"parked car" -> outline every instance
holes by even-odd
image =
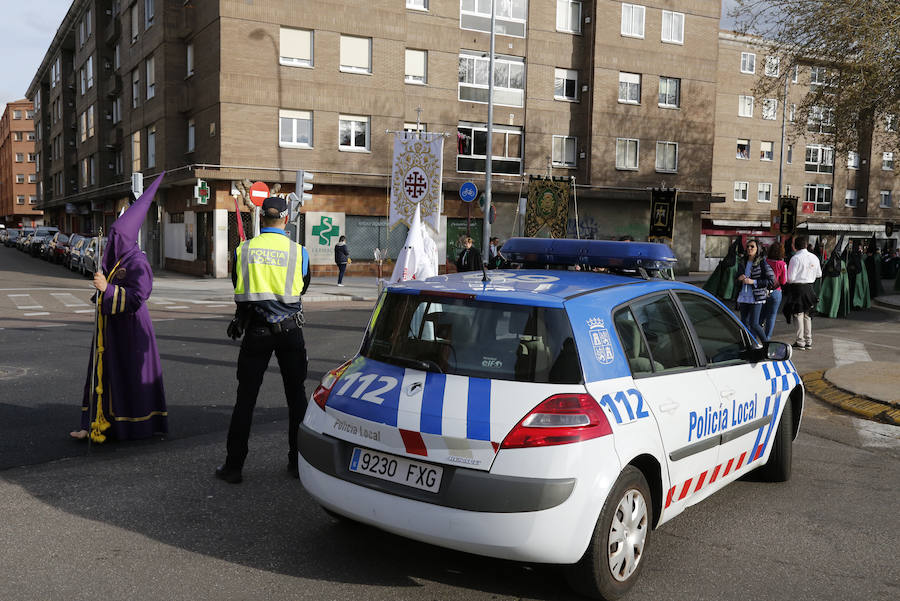
[[[61,263],[65,255],[67,244],[70,236],[62,232],[57,232],[49,243],[49,249],[44,258],[54,263]]]
[[[16,245],[16,242],[21,235],[21,230],[17,229],[7,229],[3,242],[6,247],[11,247]]]
[[[25,228],[20,231],[22,232],[19,239],[17,240],[16,245],[17,249],[22,251],[27,252],[30,246],[31,240],[35,230],[32,228]]]
[[[81,239],[85,238],[85,235],[76,233],[72,233],[65,244],[60,261],[65,267],[70,268],[70,264],[72,255],[72,251],[75,246]]]
[[[84,252],[90,244],[91,239],[90,237],[82,236],[72,245],[70,247],[67,266],[70,270],[84,273],[82,264]]]
[[[105,250],[107,238],[92,237],[84,250],[82,254],[81,269],[82,274],[92,276],[97,271],[98,267],[97,256],[98,244],[102,244],[101,248]]]
[[[5,243],[8,238],[8,230],[5,228],[1,229],[0,230],[0,243],[5,244]]]
[[[29,246],[28,251],[32,256],[37,257],[42,255],[46,249],[46,243],[60,230],[53,226],[40,226],[35,230]]]
[[[305,491],[330,512],[410,538],[471,553],[526,562],[561,564],[573,588],[589,596],[616,599],[628,592],[650,558],[644,553],[655,529],[752,471],[759,481],[786,481],[791,475],[792,442],[798,434],[805,392],[786,343],[757,341],[726,306],[700,288],[661,277],[674,265],[674,253],[663,244],[606,241],[512,238],[502,247],[507,260],[526,268],[445,275],[390,285],[379,299],[359,350],[350,360],[325,375],[313,393],[300,432],[299,474]],[[768,495],[788,492],[747,483],[716,503],[764,503]],[[579,265],[604,269],[605,273],[566,270]]]

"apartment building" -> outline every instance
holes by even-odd
[[[818,117],[801,124],[799,134],[794,132],[796,107],[811,86],[833,86],[827,68],[812,63],[793,66],[779,65],[756,40],[722,30],[719,35],[715,136],[712,181],[713,193],[725,197],[725,202],[713,205],[703,216],[701,269],[710,269],[726,253],[729,241],[737,235],[757,237],[770,242],[776,235],[770,228],[772,211],[777,209],[779,194],[798,197],[798,224],[814,239],[821,236],[829,244],[841,234],[854,238],[869,238],[874,232],[881,243],[896,247],[898,235],[894,234],[891,241],[885,240],[885,222],[900,220],[898,201],[900,182],[886,135],[896,124],[890,120],[876,124],[871,152],[836,156],[829,115],[823,111]],[[786,94],[781,90],[771,98],[754,98],[753,89],[759,75],[787,80]],[[868,194],[862,192],[868,179]]]
[[[42,212],[38,209],[37,180],[37,156],[35,152],[35,133],[33,105],[30,101],[23,99],[7,104],[0,120],[0,221],[8,228],[24,226],[31,227],[42,225]]]
[[[50,158],[42,163],[40,201],[49,219],[67,229],[92,229],[109,224],[129,199],[131,173],[142,173],[147,180],[166,169],[166,178],[145,226],[144,245],[154,265],[191,273],[226,276],[230,252],[237,243],[235,200],[242,181],[262,181],[284,193],[293,191],[296,169],[315,172],[313,198],[303,210],[341,214],[356,266],[371,258],[374,247],[387,248],[394,257],[405,236],[404,228],[386,229],[393,131],[418,129],[445,134],[443,169],[445,232],[457,232],[470,210],[457,195],[466,180],[485,186],[490,3],[482,0],[332,0],[310,6],[294,0],[227,1],[74,0],[29,89],[42,131],[36,154]],[[720,0],[662,0],[638,4],[613,0],[510,1],[497,4],[494,80],[494,117],[491,155],[493,200],[498,211],[492,231],[503,239],[513,234],[518,199],[526,195],[529,173],[575,178],[578,216],[570,209],[570,234],[591,237],[647,236],[651,188],[678,188],[675,249],[685,270],[699,261],[700,215],[711,203]],[[194,191],[200,179],[210,187],[208,204],[199,204]],[[471,211],[473,228],[479,229],[484,218],[477,209]]]

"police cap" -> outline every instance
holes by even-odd
[[[261,209],[265,217],[285,217],[288,213],[288,204],[286,200],[278,197],[268,197],[263,201]]]

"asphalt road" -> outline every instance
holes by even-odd
[[[78,306],[89,297],[88,281],[11,249],[0,248],[0,511],[0,600],[186,600],[409,599],[414,600],[573,599],[555,567],[518,564],[442,550],[358,525],[334,522],[284,471],[286,414],[276,368],[271,369],[259,397],[244,483],[234,487],[211,477],[224,454],[224,440],[234,394],[237,344],[223,336],[231,306],[151,297],[150,307],[163,364],[172,431],[168,437],[143,442],[92,446],[68,440],[67,432],[77,425],[91,335],[91,315]],[[848,417],[811,399],[795,446],[793,479],[785,485],[740,480],[652,533],[643,576],[628,599],[895,599],[899,597],[896,504],[900,490],[900,439],[894,429]],[[876,310],[854,314],[851,320],[815,320],[816,350],[795,357],[800,372],[828,367],[850,356],[900,362],[900,314]],[[311,359],[307,393],[324,372],[355,352],[371,308],[362,302],[337,306],[308,305],[305,333]],[[780,324],[778,334],[788,341],[790,329]]]

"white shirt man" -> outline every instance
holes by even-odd
[[[810,312],[814,306],[809,306],[815,297],[812,288],[812,284],[823,275],[818,257],[806,250],[806,237],[799,237],[794,240],[797,251],[790,260],[787,272],[787,283],[792,284],[791,289],[795,298],[805,299],[799,304],[808,306],[804,312],[796,313],[791,316],[796,321],[796,340],[792,347],[804,350],[810,350],[812,346],[812,330]]]

